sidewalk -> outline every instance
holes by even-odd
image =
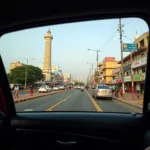
[[[58,91],[46,93],[35,93],[31,96],[30,94],[22,95],[21,94],[18,98],[14,98],[14,103],[17,103],[29,100],[37,98],[46,96],[59,93],[65,92],[67,90],[61,90],[63,91]]]
[[[130,105],[136,107],[140,109],[143,109],[143,96],[141,93],[139,99],[137,99],[137,96],[135,92],[134,95],[134,100],[132,100],[132,93],[125,93],[123,97],[119,96],[118,98],[114,96],[113,98],[122,102]]]

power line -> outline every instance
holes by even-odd
[[[123,24],[125,25],[130,24],[132,22],[136,20],[134,19],[132,19],[127,22]]]
[[[102,48],[103,49],[105,49],[103,48],[107,46],[106,45],[110,43],[110,41],[114,38],[116,33],[117,33],[117,29],[115,33],[114,31],[114,33],[108,40]]]
[[[110,34],[108,35],[108,38],[107,38],[108,39],[102,47],[101,49],[103,49],[107,45],[112,37],[111,35],[113,34],[113,37],[114,35],[113,32],[115,28],[117,28],[116,22],[117,23],[117,20],[115,20],[113,25],[110,31]],[[115,25],[116,25],[116,26]]]

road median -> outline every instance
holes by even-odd
[[[47,93],[36,93],[33,95],[32,96],[28,95],[24,96],[20,96],[19,98],[14,98],[14,103],[18,103],[30,100],[36,99],[37,98],[46,96],[55,94],[60,93],[62,93],[67,91],[69,90],[61,90],[63,91],[59,91]]]

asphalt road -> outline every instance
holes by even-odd
[[[118,101],[117,100],[97,99],[96,100],[89,94],[91,94],[91,90],[86,91],[82,92],[81,91],[77,89],[75,89],[61,93],[50,95],[45,97],[37,98],[32,100],[19,103],[17,103],[15,104],[17,112],[30,111],[86,111],[113,112],[137,113],[141,113],[141,110],[137,108]]]

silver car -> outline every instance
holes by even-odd
[[[92,96],[96,98],[109,98],[111,101],[113,96],[111,88],[109,86],[105,85],[99,85],[97,86],[96,87],[93,91]]]

